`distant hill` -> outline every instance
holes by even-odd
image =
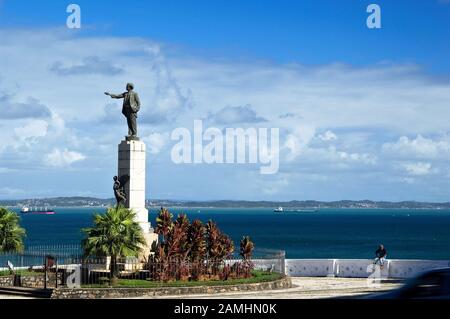
[[[363,200],[357,201],[349,200],[332,201],[328,202],[309,200],[302,201],[296,200],[284,202],[272,201],[253,201],[231,200],[199,201],[167,200],[157,199],[146,200],[147,206],[154,207],[208,207],[229,208],[238,207],[255,208],[259,207],[270,208],[275,208],[281,206],[284,208],[390,208],[439,209],[450,209],[450,202],[439,203],[435,203],[411,201],[394,202]],[[0,206],[20,207],[24,205],[33,206],[64,207],[88,207],[111,206],[115,205],[115,199],[111,198],[105,199],[90,197],[62,197],[35,199],[9,200],[0,200]]]

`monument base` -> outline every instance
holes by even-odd
[[[150,233],[144,234],[145,242],[146,240],[146,245],[142,247],[142,251],[139,255],[139,259],[142,261],[147,262],[149,258],[150,255],[153,254],[153,250],[156,246],[158,242],[158,236],[157,234],[153,232],[148,232]]]
[[[147,261],[152,248],[158,242],[158,235],[154,233],[150,223],[148,221],[148,211],[145,206],[145,187],[146,147],[144,142],[140,141],[136,136],[131,139],[122,140],[118,147],[118,173],[119,179],[128,181],[123,186],[126,196],[125,207],[131,209],[136,215],[136,220],[141,226],[146,243],[145,247],[142,247],[142,251],[139,257],[140,260]]]

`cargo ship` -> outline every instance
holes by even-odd
[[[47,215],[51,215],[55,214],[55,210],[51,209],[46,208],[48,207],[42,208],[37,207],[31,208],[27,206],[23,206],[21,210],[21,213],[26,214],[36,214]]]

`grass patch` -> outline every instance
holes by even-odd
[[[41,272],[32,271],[24,269],[22,270],[16,270],[15,273],[16,275],[27,276],[32,276],[40,274],[44,274]],[[7,276],[11,275],[11,272],[8,270],[3,270],[1,271],[0,272],[0,276]]]
[[[252,278],[232,279],[224,281],[220,280],[202,281],[181,281],[163,282],[146,280],[136,279],[118,279],[118,282],[112,287],[121,288],[148,288],[171,287],[183,287],[206,286],[219,286],[243,284],[247,284],[273,281],[284,277],[280,274],[256,270],[252,272]],[[82,285],[83,288],[107,288],[109,284],[95,284],[93,285]]]

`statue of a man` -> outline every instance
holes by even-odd
[[[134,90],[134,85],[131,83],[127,83],[126,88],[126,92],[119,94],[111,94],[108,92],[104,93],[112,98],[119,99],[124,99],[122,109],[122,114],[127,118],[128,130],[128,134],[127,139],[132,140],[138,140],[137,133],[137,113],[140,108],[140,100],[138,94]]]

